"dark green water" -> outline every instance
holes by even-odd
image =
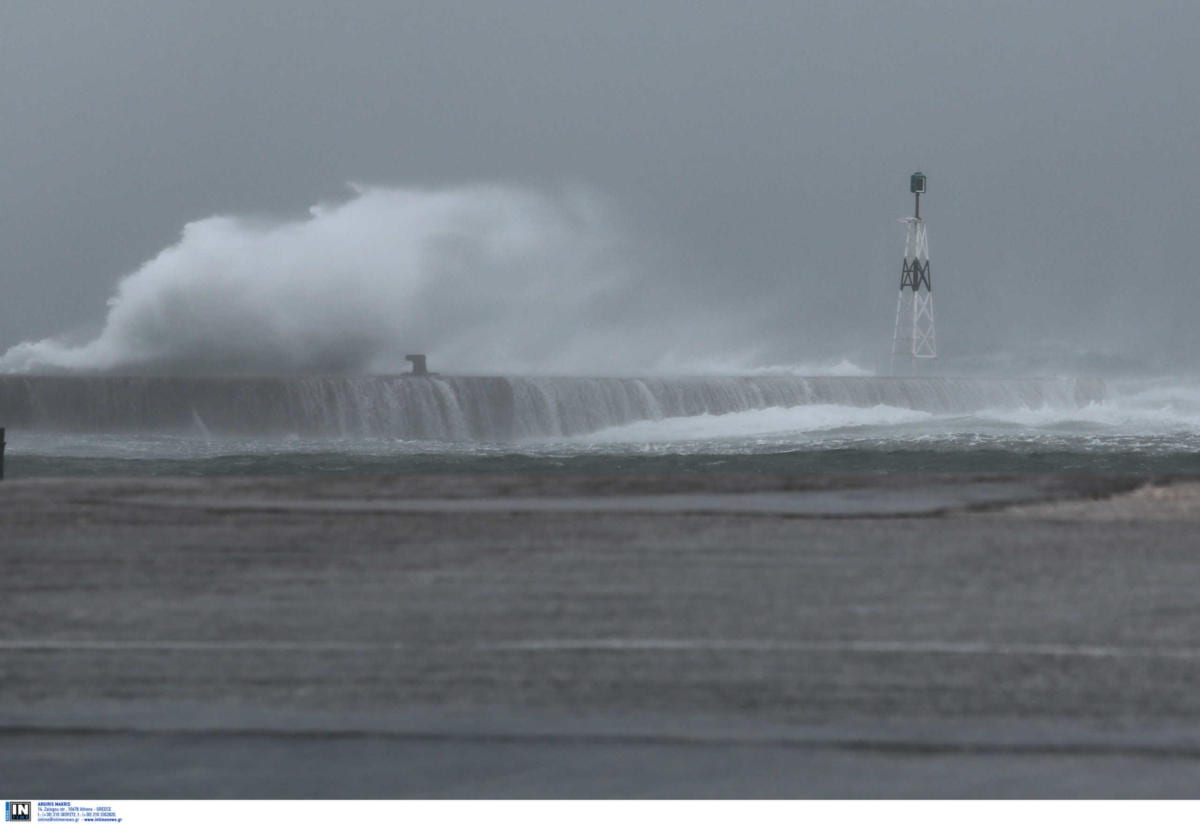
[[[1142,437],[1016,432],[1003,436],[961,435],[914,438],[843,437],[796,443],[736,440],[650,444],[454,444],[395,442],[200,441],[167,437],[92,437],[37,435],[33,443],[23,442],[20,433],[12,433],[6,466],[8,478],[68,476],[183,476],[480,473],[636,473],[659,474],[718,472],[790,474],[935,472],[940,473],[1128,473],[1161,475],[1200,474],[1200,438],[1190,433]]]

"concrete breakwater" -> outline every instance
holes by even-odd
[[[0,376],[0,422],[12,429],[79,432],[204,431],[219,435],[250,434],[290,434],[502,441],[526,437],[571,436],[643,420],[816,404],[864,407],[883,405],[948,414],[994,409],[1072,408],[1103,400],[1107,391],[1101,380],[1068,378],[997,379],[933,377],[813,377],[777,376],[589,378],[580,377],[312,376],[220,377],[141,376],[9,376]]]

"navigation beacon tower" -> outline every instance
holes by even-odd
[[[906,367],[910,374],[917,374],[923,361],[931,362],[937,357],[932,295],[926,226],[920,215],[920,197],[926,192],[927,176],[919,171],[910,176],[910,190],[915,196],[915,216],[901,219],[907,226],[907,232],[898,299],[892,353],[892,371],[894,375]]]

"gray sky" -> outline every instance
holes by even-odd
[[[1173,368],[1195,368],[1200,340],[1200,280],[1191,246],[1200,220],[1200,2],[1103,2],[570,2],[58,2],[5,0],[0,15],[0,350],[27,338],[98,331],[117,280],[175,242],[186,222],[218,213],[302,217],[311,204],[345,196],[345,183],[440,187],[488,181],[551,189],[578,183],[603,195],[642,248],[644,285],[659,311],[717,322],[727,312],[772,358],[873,357],[889,345],[911,171],[919,165],[930,177],[927,216],[942,352],[978,357],[1006,350],[1027,358],[1080,350]]]

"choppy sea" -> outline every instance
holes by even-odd
[[[661,415],[574,435],[532,436],[500,440],[417,438],[364,434],[315,435],[290,432],[220,435],[198,426],[185,431],[52,431],[9,427],[6,466],[7,477],[104,476],[317,475],[347,473],[669,473],[726,472],[791,474],[933,472],[986,473],[1104,472],[1109,473],[1200,474],[1200,382],[1165,379],[1149,381],[1108,382],[1105,398],[1081,404],[1048,404],[944,413],[885,404],[864,406],[824,403],[773,406],[718,414]]]

